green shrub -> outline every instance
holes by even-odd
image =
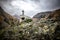
[[[27,20],[23,21],[28,23],[32,21],[32,19],[25,19]]]

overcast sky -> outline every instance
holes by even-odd
[[[21,15],[21,11],[24,10],[25,11],[25,15],[32,17],[36,14],[40,12],[53,10],[55,9],[59,9],[60,7],[60,0],[0,0],[0,6],[8,13],[12,15],[17,14],[17,15]]]

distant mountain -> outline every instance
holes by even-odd
[[[33,15],[33,18],[39,18],[37,19],[44,18],[46,15],[47,18],[51,18],[55,20],[60,20],[60,9],[57,9],[57,10],[44,12],[37,13],[34,17]]]
[[[43,18],[46,16],[47,16],[52,13],[52,11],[48,11],[46,12],[42,12],[38,13],[34,16],[32,17],[35,18],[40,18],[38,19]]]
[[[20,19],[20,16],[16,14],[13,16],[16,17],[18,19]]]

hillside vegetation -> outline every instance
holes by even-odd
[[[26,19],[26,20],[24,20],[25,21],[19,22],[20,21],[12,16],[6,13],[6,12],[2,11],[2,9],[0,8],[1,11],[0,11],[0,38],[1,40],[57,40],[57,39],[60,39],[60,35],[59,34],[60,34],[59,30],[60,31],[60,22],[59,19],[60,19],[60,15],[59,15],[60,14],[60,11],[54,11],[53,14],[50,14],[48,17],[45,18],[45,17],[40,19],[38,22],[33,22],[32,19]],[[52,16],[52,15],[54,15]],[[57,20],[56,19],[57,19]]]

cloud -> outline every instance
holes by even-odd
[[[29,11],[30,11],[34,10],[36,6],[31,4],[32,3],[28,3],[23,1],[15,1],[11,2],[11,5],[22,10]]]
[[[60,0],[0,0],[0,6],[7,12],[13,15],[15,14],[20,15],[21,15],[21,13],[22,9],[26,10],[25,13],[25,15],[32,17],[33,16],[37,13],[39,12],[52,10],[57,9],[59,9],[60,7]],[[14,4],[14,2],[15,2],[15,3]]]

